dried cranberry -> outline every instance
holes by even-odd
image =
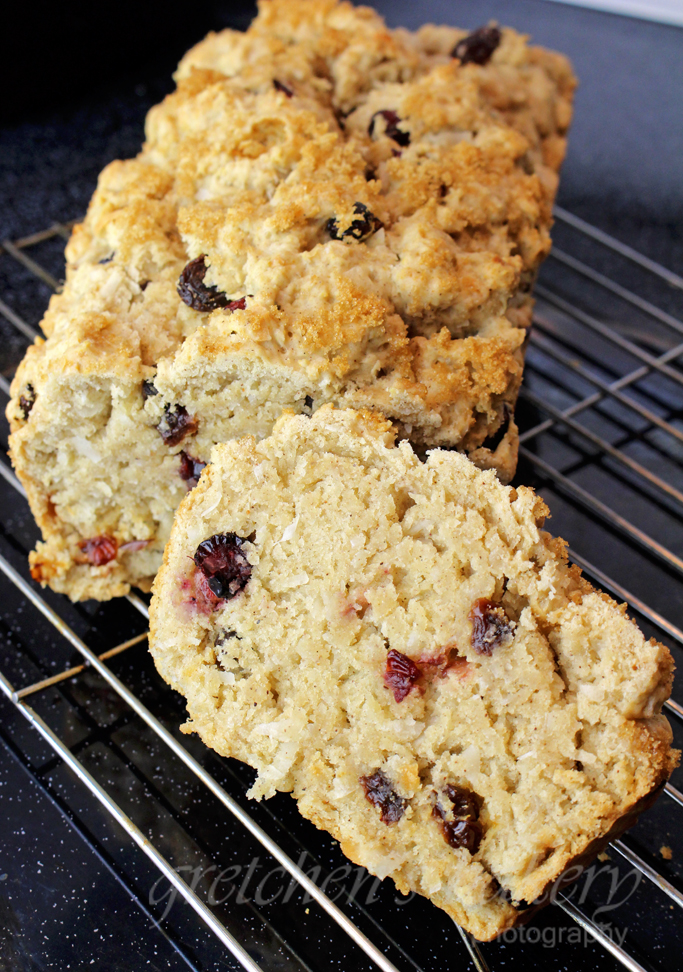
[[[201,572],[196,571],[189,586],[192,594],[188,601],[194,605],[198,612],[204,615],[210,615],[216,612],[220,608],[223,599],[214,593],[210,586],[207,577]]]
[[[201,255],[188,263],[181,273],[177,287],[178,293],[183,302],[195,310],[205,312],[227,307],[229,302],[224,292],[219,291],[215,286],[209,287],[203,284],[207,269],[205,261],[205,255]]]
[[[118,543],[116,539],[107,535],[101,535],[96,537],[84,540],[79,542],[79,547],[85,554],[90,564],[94,566],[103,566],[116,558],[118,550]]]
[[[513,626],[502,607],[485,598],[481,598],[474,603],[469,616],[472,623],[472,631],[471,642],[472,646],[477,653],[483,655],[491,655],[496,647],[509,644],[513,636]]]
[[[368,134],[372,137],[374,133],[375,125],[375,119],[379,116],[385,120],[385,129],[384,134],[396,142],[400,146],[405,147],[410,144],[410,133],[399,129],[397,126],[401,120],[398,114],[392,110],[381,110],[374,113],[370,121],[368,129]]]
[[[241,547],[247,541],[233,533],[213,535],[198,545],[194,557],[194,562],[205,577],[212,593],[219,598],[230,599],[240,592],[246,585],[251,575],[252,568]]]
[[[179,455],[181,460],[179,473],[181,478],[187,482],[190,488],[196,486],[202,471],[206,466],[206,463],[189,455],[182,450]]]
[[[420,670],[410,658],[394,649],[390,649],[387,655],[386,671],[384,675],[386,686],[393,691],[396,702],[401,702],[409,693],[422,674]]]
[[[462,819],[457,819],[453,821],[442,821],[442,830],[447,843],[454,848],[459,848],[464,847],[472,854],[476,853],[481,842],[483,834],[481,824],[477,821]]]
[[[276,79],[273,79],[273,84],[276,89],[286,95],[287,98],[291,98],[294,94],[293,90],[283,83]]]
[[[465,657],[454,657],[449,663],[445,669],[440,673],[440,677],[445,678],[450,674],[454,674],[459,679],[463,680],[468,677],[472,670],[472,667]]]
[[[246,308],[246,296],[241,297],[241,298],[228,302],[226,306],[226,309],[233,311]]]
[[[372,775],[360,777],[360,782],[363,787],[367,800],[380,810],[380,818],[384,824],[390,824],[398,822],[404,814],[407,801],[399,796],[394,790],[390,782],[382,771],[378,769]]]
[[[444,838],[450,846],[456,848],[464,847],[472,854],[476,853],[483,837],[483,829],[478,819],[479,815],[479,808],[476,795],[472,791],[449,783],[444,790],[452,806],[446,811],[438,801],[435,805],[432,812],[434,817],[439,821]]]
[[[162,437],[164,443],[170,446],[176,445],[187,436],[195,433],[198,428],[198,421],[194,416],[190,416],[184,406],[178,405],[166,405],[164,415],[156,427]]]
[[[142,381],[142,392],[143,400],[145,401],[149,398],[158,395],[158,391],[155,386],[151,379],[147,379]]]
[[[326,228],[331,238],[335,240],[350,240],[363,241],[383,227],[383,223],[361,202],[355,202],[354,211],[360,218],[353,220],[348,228],[340,234],[337,220],[333,216],[327,221]]]
[[[35,391],[32,385],[29,382],[26,387],[26,394],[19,397],[19,407],[22,413],[24,420],[27,420],[36,399]]]
[[[457,43],[450,55],[459,59],[463,65],[470,63],[485,65],[490,59],[493,53],[499,45],[501,40],[501,32],[496,26],[482,26]]]
[[[479,809],[476,796],[471,790],[452,784],[446,784],[445,791],[447,796],[452,805],[454,817],[478,819],[479,814]]]

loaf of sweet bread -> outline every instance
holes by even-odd
[[[113,162],[103,171],[84,222],[72,231],[64,291],[53,297],[42,324],[46,337],[30,348],[15,378],[9,410],[12,458],[44,538],[31,558],[34,578],[75,598],[120,596],[132,583],[147,589],[158,567],[176,507],[202,470],[214,444],[245,434],[265,437],[285,406],[306,415],[327,403],[379,411],[416,447],[452,446],[509,480],[515,468],[517,445],[514,405],[521,379],[534,276],[550,245],[551,210],[570,117],[574,79],[566,58],[533,46],[515,31],[489,26],[470,34],[448,27],[390,31],[374,11],[328,0],[265,0],[249,31],[212,34],[184,56],[177,73],[178,89],[148,114],[145,147],[135,160]]]
[[[380,877],[391,876],[400,890],[423,893],[478,938],[489,939],[528,915],[550,887],[573,875],[650,804],[677,762],[668,722],[659,712],[671,686],[672,662],[668,649],[643,636],[622,607],[591,587],[567,561],[564,544],[541,530],[547,507],[530,489],[506,487],[458,453],[435,450],[422,463],[406,441],[395,447],[390,423],[378,415],[323,407],[310,418],[287,413],[263,441],[248,437],[215,447],[207,471],[179,509],[151,603],[150,647],[160,674],[187,699],[187,726],[221,754],[244,760],[258,772],[249,794],[257,799],[290,790],[303,815],[334,836],[347,856]]]

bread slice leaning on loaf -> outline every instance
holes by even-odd
[[[424,894],[479,939],[490,939],[530,914],[529,908],[573,865],[586,862],[651,803],[677,763],[669,723],[659,712],[672,683],[672,659],[666,647],[645,639],[624,608],[590,586],[566,559],[564,543],[541,530],[547,508],[531,489],[507,487],[457,453],[434,450],[423,463],[406,441],[395,447],[393,426],[374,413],[323,407],[310,418],[286,413],[261,442],[250,436],[217,447],[198,485],[181,504],[154,588],[149,645],[161,676],[187,699],[189,722],[183,726],[221,754],[243,760],[258,772],[249,794],[256,799],[291,791],[302,814],[337,838],[345,855],[381,878],[390,876],[401,891]]]
[[[9,408],[12,459],[44,537],[31,558],[33,578],[75,599],[120,596],[133,584],[148,589],[161,560],[175,510],[217,443],[246,434],[265,437],[284,407],[307,414],[326,403],[377,410],[418,447],[452,446],[510,479],[517,459],[517,432],[513,411],[521,378],[534,275],[550,247],[551,210],[570,117],[574,79],[566,58],[532,46],[512,30],[489,27],[473,35],[448,27],[390,31],[374,11],[328,0],[267,0],[249,31],[212,34],[188,53],[177,70],[178,89],[148,114],[144,150],[133,160],[114,162],[103,171],[86,217],[67,245],[67,278],[63,292],[53,297],[42,325],[48,340],[38,339],[16,373]]]

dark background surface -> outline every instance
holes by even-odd
[[[191,5],[124,2],[108,8],[108,21],[95,19],[95,4],[52,5],[39,14],[31,4],[15,5],[2,25],[8,50],[0,60],[3,126],[0,132],[0,239],[15,238],[82,215],[102,167],[113,158],[133,156],[141,146],[145,111],[172,88],[171,72],[182,53],[211,29],[246,26],[253,11],[251,5],[199,0]],[[232,967],[224,952],[178,904],[173,925],[162,934],[131,900],[128,888],[145,897],[156,876],[57,761],[51,761],[46,747],[6,704],[0,705],[0,893],[0,972],[34,969],[175,969]],[[683,274],[683,30],[539,0],[432,0],[418,4],[400,0],[377,4],[391,25],[414,27],[427,19],[472,28],[492,17],[532,34],[535,41],[569,53],[581,82],[576,101],[576,115],[559,198],[560,204]],[[128,717],[98,684],[81,697],[74,688],[71,732],[96,734],[103,720],[125,738]],[[70,621],[89,643],[109,647],[120,634],[112,629],[112,610],[90,606],[72,610]],[[3,639],[33,646],[58,670],[70,663],[69,656],[52,645],[49,627],[27,630],[19,611]],[[410,913],[429,924],[418,933],[433,938],[448,934],[444,918],[428,907]],[[528,968],[564,968],[561,954],[525,950]],[[168,799],[182,809],[206,798],[181,780]],[[129,679],[140,678],[139,695],[146,693],[144,645],[127,664]],[[614,967],[598,948],[586,947],[580,968]],[[273,800],[273,810],[296,831],[300,825],[285,796]],[[21,502],[15,515],[30,547],[35,530]],[[72,711],[56,694],[43,713],[53,725],[62,709]],[[653,854],[666,836],[667,820],[653,818]],[[224,812],[205,803],[207,818],[217,828],[224,826]],[[66,821],[72,811],[93,830],[84,834]],[[120,608],[122,631],[133,623],[128,605]],[[161,816],[157,824],[160,842],[170,834],[170,826]],[[339,968],[367,968],[349,957],[340,956]],[[16,684],[26,684],[41,675],[17,671]],[[309,913],[298,907],[291,914],[299,928]],[[273,945],[273,968],[289,966]],[[182,711],[164,710],[172,725],[182,720]],[[505,946],[500,945],[494,968],[506,962]],[[666,929],[659,922],[652,937],[653,948]],[[97,703],[112,712],[88,712]],[[558,921],[548,913],[540,925]],[[14,752],[8,740],[22,742]]]

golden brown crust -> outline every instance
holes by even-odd
[[[36,576],[74,597],[105,597],[154,574],[184,484],[177,477],[180,450],[206,462],[213,444],[244,433],[266,436],[284,406],[300,411],[327,403],[379,410],[418,447],[453,446],[508,480],[515,470],[517,441],[512,414],[522,374],[524,337],[531,313],[530,283],[550,244],[551,209],[569,116],[573,79],[566,59],[528,46],[525,38],[506,28],[488,65],[464,64],[450,54],[463,32],[448,28],[389,31],[374,11],[328,0],[269,0],[248,32],[212,34],[188,53],[177,70],[178,89],[148,114],[145,145],[138,159],[114,162],[103,171],[83,224],[75,228],[67,249],[67,286],[51,302],[42,325],[49,340],[31,351],[15,376],[9,408],[12,457],[46,541],[33,559]],[[232,303],[203,311],[184,304],[176,288],[187,262],[204,257],[204,283]],[[150,540],[148,547],[91,570],[79,560],[79,543],[107,532],[121,545]],[[156,440],[165,410],[184,407],[199,430],[171,446]],[[128,479],[123,451],[131,446],[151,487],[142,497]],[[36,406],[25,416],[18,400],[31,387]],[[158,395],[141,401],[141,383],[153,379]]]

